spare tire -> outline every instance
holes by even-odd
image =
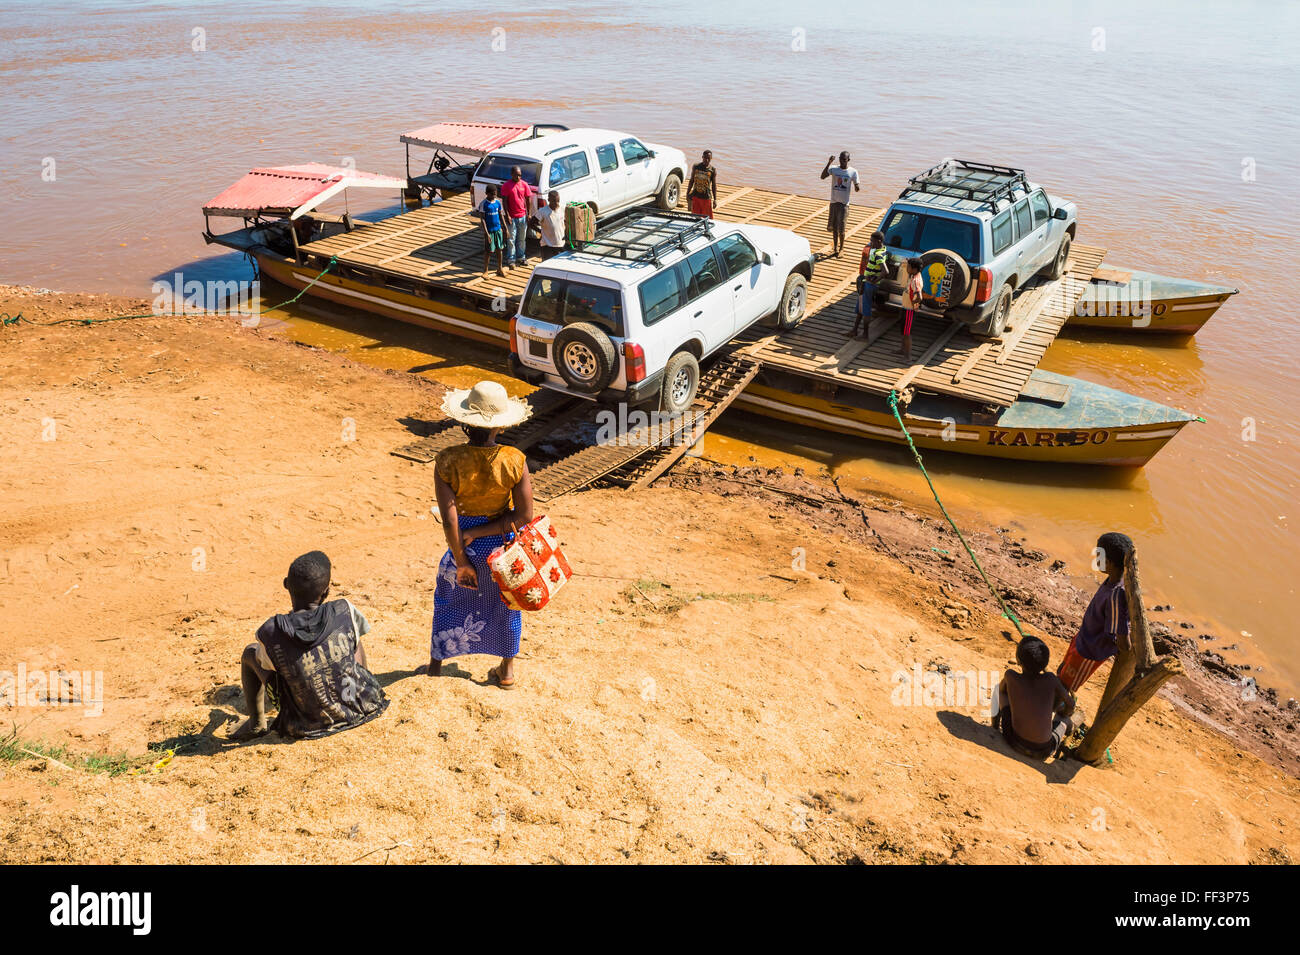
[[[616,349],[608,334],[595,324],[583,322],[566,326],[556,335],[551,349],[555,366],[562,379],[572,388],[583,393],[595,394],[607,387],[613,379],[617,370]]]
[[[971,279],[970,270],[965,260],[954,252],[944,249],[935,249],[920,255],[923,292],[927,299],[934,298],[933,306],[942,309],[960,304],[969,292]]]

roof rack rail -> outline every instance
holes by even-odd
[[[1028,194],[1029,186],[1023,169],[947,158],[928,170],[909,179],[909,185],[900,194],[901,199],[911,191],[988,203],[995,211],[999,199],[1014,200],[1016,189]]]
[[[630,264],[651,262],[656,266],[661,264],[661,257],[674,250],[683,250],[691,239],[702,235],[712,238],[714,222],[710,219],[685,212],[659,210],[655,207],[642,206],[633,208],[615,218],[604,226],[593,240],[583,244],[580,252],[601,257],[620,259]]]

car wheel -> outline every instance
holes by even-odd
[[[800,273],[792,273],[786,280],[777,314],[777,325],[780,330],[790,330],[798,326],[804,318],[807,305],[807,281]]]
[[[1072,237],[1067,233],[1063,238],[1058,252],[1048,275],[1050,279],[1054,280],[1058,279],[1064,274],[1072,243]]]
[[[678,205],[682,180],[676,173],[669,173],[657,197],[657,203],[660,209],[667,211],[675,209]]]
[[[604,330],[591,323],[575,323],[564,328],[557,334],[553,343],[553,355],[556,368],[564,382],[576,391],[592,394],[599,392],[609,385],[616,371],[616,352],[614,344]]]
[[[698,363],[694,356],[688,352],[682,351],[674,354],[666,364],[661,386],[659,410],[672,415],[680,415],[692,406],[698,387],[700,372]]]
[[[1006,328],[1011,309],[1013,294],[1013,287],[1009,284],[1004,284],[999,293],[994,310],[986,321],[984,327],[979,330],[980,333],[990,337],[997,337],[1002,335]]]

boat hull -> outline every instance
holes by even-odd
[[[1047,420],[1035,420],[1034,409],[1025,410],[1014,405],[990,424],[974,423],[958,409],[946,417],[907,413],[902,416],[915,444],[922,450],[952,452],[1013,461],[1140,468],[1149,462],[1194,417],[1111,389],[1102,391],[1163,410],[1133,423],[1112,422],[1090,423],[1088,414],[1073,415],[1067,407]],[[896,444],[907,444],[890,409],[845,403],[755,381],[735,401],[736,406],[767,417],[832,432]],[[1089,386],[1086,382],[1051,375],[1053,380]]]
[[[1234,288],[1163,276],[1147,272],[1123,270],[1128,272],[1128,282],[1114,282],[1095,277],[1085,290],[1068,322],[1069,327],[1088,327],[1128,332],[1182,335],[1195,335],[1227,300],[1239,291]]]
[[[397,320],[491,344],[509,346],[509,314],[504,307],[495,315],[476,308],[472,300],[448,294],[438,300],[326,272],[310,289],[308,294],[339,304]],[[289,288],[300,291],[310,284],[320,271],[264,250],[255,254],[261,274]]]
[[[1193,417],[1133,396],[1084,382],[1076,383],[1112,395],[1112,402],[1126,402],[1161,410],[1138,423],[1088,423],[1084,414],[1073,420],[1068,407],[1045,419],[1042,410],[1020,408],[1020,401],[988,424],[975,423],[965,403],[952,401],[951,415],[941,401],[922,414],[904,415],[917,447],[1018,461],[1142,467]],[[469,302],[433,299],[328,273],[311,285],[318,271],[265,250],[255,254],[263,275],[297,291],[309,287],[307,294],[338,304],[457,336],[509,347],[509,317],[485,313]],[[829,432],[898,444],[906,443],[891,413],[878,396],[864,396],[855,404],[807,394],[807,380],[770,384],[757,379],[736,399],[736,406],[760,415]],[[1068,383],[1076,381],[1038,371],[1033,376]]]

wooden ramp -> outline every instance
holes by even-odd
[[[534,413],[521,424],[502,431],[501,442],[524,451],[553,434],[560,428],[585,415],[593,416],[597,408],[592,403],[575,398],[569,398],[553,391],[540,389],[528,398]],[[394,450],[391,454],[423,464],[432,463],[441,450],[466,442],[465,434],[458,423],[446,420],[432,433],[414,442]]]
[[[737,348],[719,359],[709,375],[702,379],[698,393],[691,409],[692,415],[687,426],[673,442],[660,445],[609,473],[607,477],[613,483],[626,487],[646,487],[660,477],[690,451],[714,422],[756,375],[760,366],[742,355]]]
[[[652,422],[627,429],[606,443],[593,443],[536,470],[531,479],[535,499],[547,501],[610,477],[623,486],[646,486],[681,459],[754,377],[760,366],[735,350],[725,352],[703,374],[690,412],[659,426]],[[528,397],[535,411],[526,422],[502,432],[501,442],[525,451],[569,424],[584,419],[600,438],[597,414],[605,408],[593,402],[569,397],[541,388]],[[465,442],[465,435],[458,424],[449,421],[433,433],[392,451],[393,455],[424,464],[432,463],[440,451]]]
[[[702,374],[695,401],[687,414],[662,425],[651,424],[628,430],[614,442],[593,444],[538,471],[532,478],[534,498],[545,501],[582,488],[604,478],[619,475],[615,482],[626,485],[644,486],[662,474],[686,453],[725,409],[730,405],[757,373],[758,365],[736,352],[727,352]],[[645,467],[632,467],[639,461],[646,461]]]

